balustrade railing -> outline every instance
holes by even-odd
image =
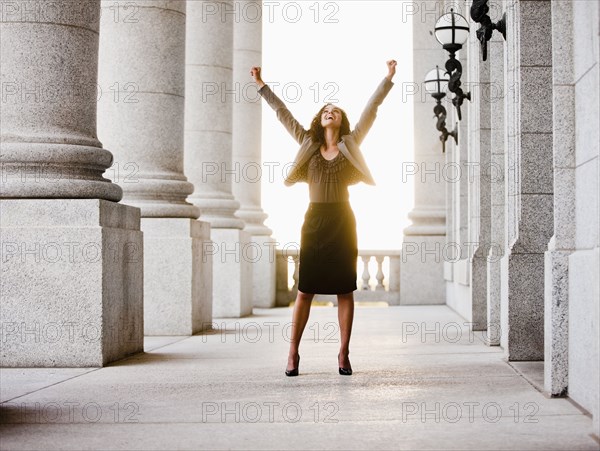
[[[400,272],[401,250],[359,250],[357,265],[357,289],[354,293],[354,301],[359,302],[386,303],[390,305],[400,305]],[[288,306],[295,298],[297,294],[298,274],[298,249],[276,250],[277,306]],[[329,301],[337,305],[337,297],[333,295],[315,295],[315,301]]]

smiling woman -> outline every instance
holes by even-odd
[[[303,222],[300,242],[298,291],[294,307],[287,376],[297,376],[299,360],[298,350],[302,335],[309,316],[311,304],[315,294],[336,294],[338,299],[338,315],[340,326],[341,344],[338,356],[340,375],[352,375],[349,359],[349,344],[353,320],[354,304],[353,293],[357,288],[357,263],[358,251],[355,216],[349,202],[348,185],[362,181],[369,184],[374,182],[359,147],[374,123],[378,109],[393,86],[392,79],[396,72],[397,61],[391,60],[386,63],[388,72],[367,103],[355,127],[351,131],[347,115],[338,107],[328,104],[321,108],[314,118],[308,131],[296,120],[285,104],[262,79],[261,67],[252,67],[250,73],[259,87],[259,93],[266,100],[288,132],[301,145],[294,164],[285,181],[288,186],[298,182],[305,182],[309,184],[310,203]]]
[[[311,120],[320,108],[342,106],[350,119],[350,128],[359,117],[368,93],[379,81],[378,71],[366,69],[379,66],[393,54],[399,62],[396,78],[397,85],[381,108],[377,121],[361,146],[365,160],[377,185],[354,184],[348,189],[354,210],[361,213],[357,217],[358,242],[361,249],[400,249],[403,228],[409,225],[407,214],[414,203],[412,183],[403,183],[401,172],[403,161],[412,161],[412,98],[405,95],[407,83],[412,81],[412,21],[403,18],[402,2],[376,1],[339,1],[335,2],[296,2],[302,9],[301,21],[290,21],[281,14],[263,14],[263,65],[268,68],[266,81],[272,89],[292,110],[301,123],[312,126]],[[273,127],[273,116],[269,108],[263,108],[262,156],[264,162],[274,168],[273,177],[264,177],[262,184],[262,207],[269,216],[266,221],[280,247],[300,242],[300,227],[308,198],[306,184],[297,184],[283,191],[284,180],[292,164],[296,149],[283,128]],[[336,153],[328,150],[323,153],[326,160],[335,157]],[[281,2],[280,6],[282,13],[284,5],[295,2]]]

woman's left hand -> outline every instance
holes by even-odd
[[[386,62],[388,69],[388,73],[387,78],[391,81],[394,76],[396,72],[397,61],[395,60],[390,60]]]

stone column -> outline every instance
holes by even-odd
[[[471,275],[471,261],[469,251],[470,247],[469,230],[469,176],[472,166],[469,161],[468,151],[470,143],[469,123],[471,111],[470,103],[467,99],[461,108],[462,120],[458,120],[457,112],[450,99],[454,96],[450,94],[446,108],[451,119],[448,123],[457,125],[459,140],[455,148],[452,168],[457,168],[451,171],[450,167],[442,174],[458,174],[447,177],[449,184],[453,186],[453,205],[455,228],[455,234],[451,237],[447,237],[447,250],[452,248],[453,252],[447,252],[446,256],[450,260],[453,276],[453,283],[447,287],[447,296],[446,303],[465,318],[471,318],[472,314],[470,289]],[[463,66],[464,89],[468,91],[467,72],[469,61],[467,57],[468,41],[458,53],[457,57]],[[450,5],[444,7],[449,11]]]
[[[202,256],[202,251],[210,241],[210,224],[194,220],[199,216],[199,209],[186,201],[186,197],[194,191],[183,172],[183,143],[185,56],[185,0],[144,1],[138,2],[107,0],[102,2],[99,83],[104,92],[99,103],[99,135],[115,155],[115,162],[108,174],[123,187],[124,195],[123,202],[139,207],[142,215],[141,227],[144,234],[144,329],[146,335],[190,335],[202,330],[212,320],[211,262]]]
[[[143,350],[142,271],[142,239],[139,209],[116,203],[122,196],[122,188],[101,176],[112,163],[112,154],[103,148],[96,134],[97,66],[100,0],[83,2],[59,1],[14,1],[6,5],[0,25],[2,108],[0,158],[2,169],[0,209],[0,233],[2,260],[0,324],[2,340],[1,366],[30,367],[72,367],[99,366]]]
[[[504,102],[503,98],[505,94],[504,71],[504,39],[501,34],[495,32],[489,44],[488,56],[490,68],[490,89],[489,93],[491,129],[490,141],[491,155],[489,175],[491,204],[490,208],[491,224],[490,236],[491,242],[488,255],[487,274],[487,344],[492,345],[500,345],[501,324],[501,280],[500,261],[507,246],[505,236],[505,229],[506,225],[504,213],[505,191],[504,164],[505,152],[504,129]]]
[[[509,93],[506,98],[507,117],[508,149],[505,171],[507,186],[506,198],[509,246],[502,261],[502,344],[509,360],[544,360],[544,252],[553,233],[552,126],[552,46],[550,1],[522,1],[507,4],[507,19],[508,25],[506,45]]]
[[[246,222],[244,230],[251,235],[251,245],[254,252],[248,256],[252,264],[252,300],[255,307],[275,307],[275,240],[271,237],[272,231],[263,224],[267,216],[261,208],[261,184],[264,176],[268,177],[268,167],[262,166],[261,151],[261,99],[250,76],[250,67],[261,65],[262,53],[262,1],[244,1],[234,2],[236,14],[239,19],[234,22],[233,57],[233,84],[238,96],[233,105],[232,144],[233,162],[237,177],[232,186],[233,195],[240,203],[240,208],[235,214]]]
[[[415,185],[415,208],[408,214],[413,223],[405,229],[402,250],[401,289],[400,304],[445,304],[445,289],[442,252],[445,244],[446,231],[445,226],[446,209],[445,204],[445,180],[441,176],[445,158],[439,138],[439,134],[432,119],[435,102],[429,95],[419,93],[420,97],[415,97],[414,108],[415,155],[412,169]],[[413,40],[413,69],[414,79],[420,84],[428,71],[445,61],[446,54],[430,32],[434,27],[437,18],[435,13],[413,15]],[[422,6],[424,11],[439,11],[436,1],[423,1]]]
[[[232,111],[237,92],[232,82],[233,52],[233,24],[237,17],[233,2],[192,1],[188,3],[186,35],[186,84],[188,93],[185,104],[185,164],[189,175],[196,188],[190,199],[201,209],[201,217],[211,224],[211,238],[214,244],[206,251],[213,256],[213,317],[242,317],[252,312],[252,269],[253,249],[250,243],[250,234],[244,230],[244,221],[234,215],[240,206],[232,194],[232,179],[239,176],[232,164]]]
[[[459,137],[458,144],[452,143],[447,150],[451,152],[452,156],[447,158],[446,165],[442,173],[451,194],[447,211],[452,211],[452,216],[446,216],[446,222],[452,221],[452,227],[446,229],[454,231],[446,237],[446,247],[442,253],[446,283],[446,304],[465,318],[471,319],[472,315],[471,296],[471,261],[472,247],[469,237],[469,175],[472,168],[469,159],[469,151],[471,138],[469,125],[471,104],[467,99],[461,107],[462,120],[458,120],[457,110],[451,102],[454,95],[450,91],[445,99],[448,113],[447,128],[452,129],[457,128]],[[462,82],[464,91],[470,91],[469,68],[469,40],[456,55],[463,68]],[[442,14],[449,13],[451,9],[468,19],[468,4],[460,5],[451,0],[445,0],[442,5],[440,1],[437,13],[439,18]],[[444,57],[439,61],[442,68],[449,55],[444,50]]]
[[[459,176],[458,171],[456,170],[451,173],[451,183],[446,183],[446,232],[447,242],[457,242],[457,221],[455,203],[458,193],[456,180]],[[454,270],[453,261],[444,261],[444,280],[447,282],[446,287],[446,300],[453,295],[452,285],[454,284]],[[447,168],[457,168],[456,158],[458,153],[457,146],[447,142],[446,145],[446,159],[445,164]],[[446,126],[449,127],[448,120]],[[450,126],[451,131],[454,128]],[[454,139],[450,137],[449,139]]]
[[[490,143],[489,62],[482,62],[479,42],[476,37],[475,33],[470,33],[468,46],[469,60],[468,64],[469,84],[472,100],[466,106],[470,110],[469,119],[469,134],[468,159],[470,164],[466,175],[469,180],[469,244],[466,248],[467,255],[471,263],[470,278],[470,309],[468,318],[472,324],[472,330],[487,330],[487,258],[490,246]]]
[[[554,171],[554,234],[545,253],[545,278],[544,341],[545,345],[544,364],[544,382],[545,390],[551,397],[566,394],[568,383],[568,284],[568,258],[574,248],[575,229],[572,222],[575,215],[575,156],[572,150],[575,146],[575,94],[573,74],[572,2],[556,1],[551,6],[552,22],[553,106],[553,149]]]

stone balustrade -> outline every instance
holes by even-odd
[[[384,302],[390,305],[400,305],[400,272],[401,250],[359,250],[358,265],[357,289],[354,293],[354,299],[358,302]],[[299,249],[276,249],[276,298],[277,306],[288,306],[290,302],[294,301],[297,296]],[[330,301],[337,306],[337,295],[315,295],[315,301]]]

